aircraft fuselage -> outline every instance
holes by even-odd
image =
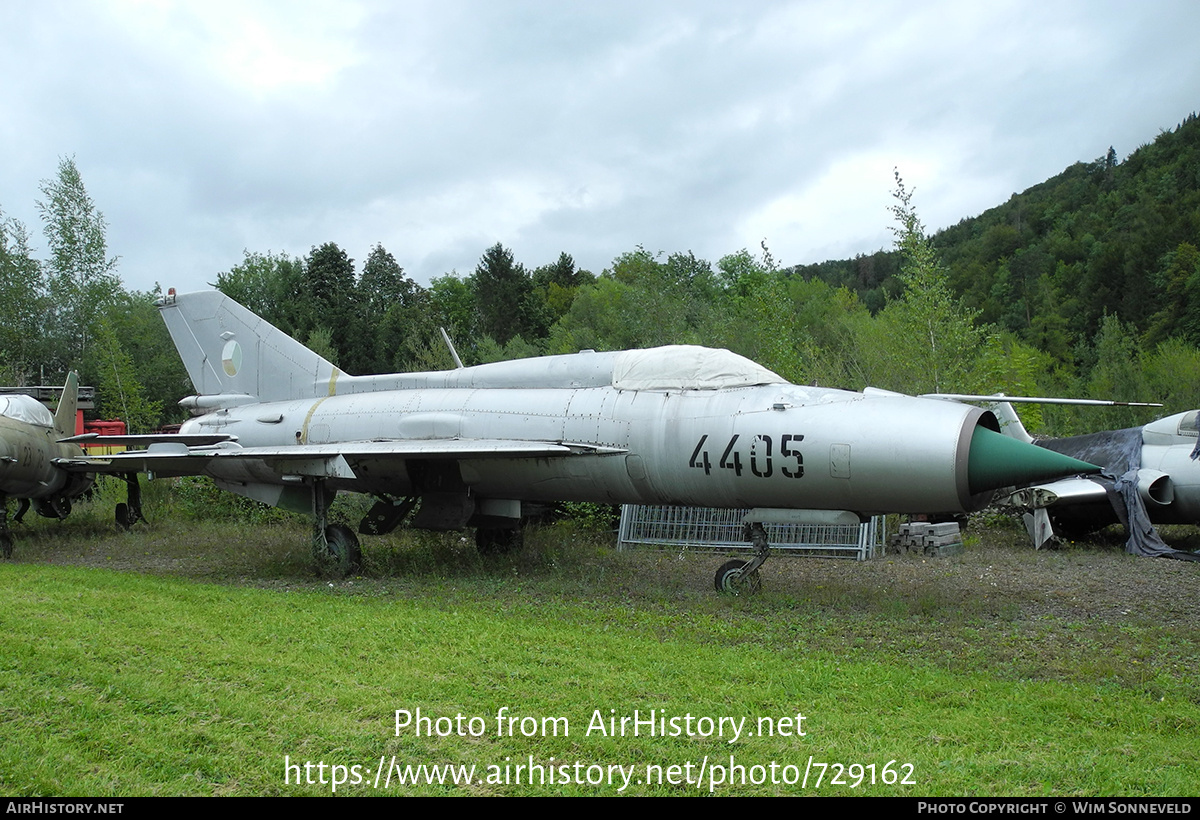
[[[477,496],[535,501],[576,500],[739,507],[772,507],[904,512],[955,512],[978,508],[986,499],[974,497],[967,486],[966,463],[972,433],[986,412],[960,404],[781,384],[721,390],[648,391],[602,387],[550,389],[411,388],[239,406],[188,421],[181,433],[231,433],[244,448],[398,440],[527,440],[589,445],[616,452],[542,458],[475,457],[451,462],[460,484]],[[430,459],[365,458],[350,461],[354,478],[330,477],[330,488],[388,495],[408,495],[428,490]],[[207,472],[222,481],[277,485],[285,483],[270,460],[214,458]]]

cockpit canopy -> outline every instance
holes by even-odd
[[[21,394],[12,394],[8,395],[0,395],[0,415],[17,421],[39,426],[50,428],[54,427],[54,419],[49,410],[39,401],[29,396]]]
[[[1159,419],[1146,425],[1142,429],[1142,439],[1144,444],[1167,446],[1184,443],[1194,443],[1200,433],[1197,426],[1200,415],[1200,410],[1192,410]]]
[[[715,349],[690,345],[674,345],[649,349],[624,351],[616,355],[612,375],[612,387],[626,390],[715,390],[725,388],[787,383],[785,379],[749,359],[724,349]]]

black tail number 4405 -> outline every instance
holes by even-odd
[[[733,470],[736,476],[741,476],[747,463],[754,477],[767,478],[772,476],[774,468],[773,445],[772,437],[764,434],[751,437],[748,448],[737,447],[741,434],[733,434],[721,453],[715,468]],[[779,469],[786,478],[800,478],[804,475],[803,458],[797,445],[805,438],[801,434],[786,434],[781,437],[779,448]],[[689,467],[704,470],[706,475],[711,475],[714,466],[707,447],[708,435],[702,435],[696,445],[689,461]],[[749,450],[743,455],[744,448]]]

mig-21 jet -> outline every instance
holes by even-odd
[[[219,292],[169,293],[158,305],[198,394],[180,402],[198,415],[183,424],[180,437],[125,438],[118,442],[147,449],[108,457],[60,459],[70,469],[107,472],[148,471],[160,476],[205,474],[226,490],[313,516],[316,555],[348,571],[360,557],[357,538],[349,528],[327,522],[328,505],[339,490],[370,494],[378,501],[359,525],[360,533],[384,533],[410,517],[412,527],[441,530],[475,527],[477,546],[484,551],[503,549],[519,538],[523,503],[576,501],[744,508],[755,556],[722,566],[715,586],[731,591],[754,582],[768,551],[763,522],[824,520],[845,522],[875,513],[960,513],[983,508],[998,488],[1094,470],[1091,464],[1003,436],[994,414],[978,407],[875,390],[859,392],[794,385],[764,367],[728,351],[691,346],[547,356],[432,372],[351,376]]]

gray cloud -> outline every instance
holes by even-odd
[[[654,251],[690,250],[712,260],[765,240],[785,265],[869,252],[886,245],[891,169],[897,166],[917,192],[916,204],[930,228],[952,224],[1113,145],[1122,156],[1197,109],[1200,63],[1189,37],[1200,28],[1200,7],[1190,2],[1106,3],[753,3],[466,3],[434,3],[0,4],[0,142],[7,160],[0,169],[0,207],[37,231],[38,181],[53,174],[60,156],[73,154],[109,226],[109,243],[128,287],[198,289],[240,260],[243,249],[304,254],[314,245],[334,240],[360,261],[381,241],[418,280],[472,269],[485,248],[500,240],[529,266],[550,262],[563,250],[596,272],[639,243]]]

